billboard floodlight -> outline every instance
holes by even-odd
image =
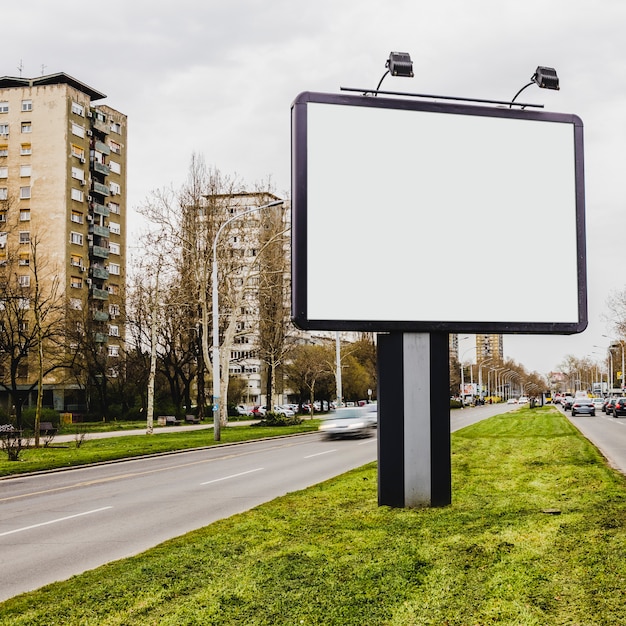
[[[555,69],[550,67],[538,66],[535,73],[531,80],[541,88],[556,90],[559,90],[559,79]]]
[[[529,83],[525,85],[518,91],[510,102],[509,107],[511,108],[518,96],[528,87],[535,84],[544,89],[558,90],[560,89],[558,76],[556,70],[552,68],[544,66],[538,66]]]
[[[405,52],[395,52],[391,51],[389,57],[384,66],[388,69],[381,78],[376,89],[378,91],[385,77],[389,74],[400,77],[414,77],[413,66],[409,53]]]

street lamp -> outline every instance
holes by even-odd
[[[213,344],[212,348],[213,358],[213,410],[214,432],[214,440],[219,441],[221,436],[220,429],[220,394],[221,380],[219,346],[219,317],[218,282],[217,243],[220,235],[225,227],[234,221],[255,212],[268,208],[284,204],[284,200],[279,200],[260,206],[251,208],[230,218],[221,224],[216,233],[212,246],[212,311],[213,317],[212,336]]]
[[[545,89],[558,90],[560,89],[558,76],[555,69],[553,68],[542,66],[538,66],[529,83],[523,86],[515,95],[509,105],[511,109],[518,96],[528,87],[536,83],[541,88]]]

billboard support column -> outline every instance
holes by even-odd
[[[378,402],[379,406],[378,447],[378,504],[402,508],[444,506],[451,503],[449,372],[449,352],[448,333],[409,333],[395,332],[378,336]]]

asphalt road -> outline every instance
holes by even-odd
[[[375,437],[358,440],[325,440],[315,433],[218,447],[31,476],[18,477],[0,481],[0,601],[115,560],[139,553],[166,540],[251,508],[289,492],[305,488],[375,460],[377,453]],[[501,406],[485,406],[452,411],[450,427],[453,431],[513,407]]]

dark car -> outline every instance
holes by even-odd
[[[561,403],[562,406],[564,410],[569,410],[571,409],[574,402],[574,398],[571,396],[566,396],[562,398]]]
[[[576,398],[572,405],[571,410],[572,417],[578,414],[585,414],[595,416],[595,406],[591,398],[584,397]]]
[[[614,406],[617,399],[618,398],[612,397],[607,400],[607,401],[603,408],[603,411],[608,415],[612,415]]]
[[[615,399],[612,412],[613,416],[616,417],[626,414],[626,397],[621,397],[616,399]]]

